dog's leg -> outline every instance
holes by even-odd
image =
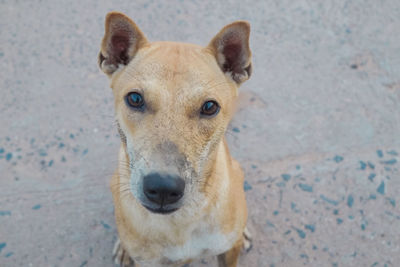
[[[243,245],[243,238],[241,238],[230,250],[222,254],[218,255],[218,259],[219,267],[236,267],[238,261],[239,255]]]
[[[252,237],[250,232],[247,227],[248,226],[246,226],[243,233],[243,239],[244,239],[243,243],[243,247],[246,252],[249,252],[252,248],[253,244],[252,246]]]
[[[129,255],[123,247],[121,241],[120,243],[120,239],[118,239],[115,244],[114,246],[113,253],[113,258],[114,262],[117,266],[124,267],[135,267],[135,262],[131,259]]]

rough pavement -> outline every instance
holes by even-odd
[[[113,101],[107,78],[97,68],[97,55],[103,32],[104,17],[108,11],[119,10],[131,16],[150,40],[170,40],[206,44],[224,25],[238,19],[248,20],[252,27],[251,42],[254,66],[253,77],[241,87],[240,106],[227,134],[232,154],[241,162],[246,174],[245,186],[250,211],[249,224],[255,238],[253,251],[241,257],[241,266],[400,266],[400,2],[395,0],[337,1],[218,1],[0,1],[0,8],[0,233],[0,266],[112,266],[111,252],[116,233],[108,182],[116,165],[119,140],[113,120]],[[206,259],[192,266],[216,266],[215,259]]]

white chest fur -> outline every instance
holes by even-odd
[[[236,232],[226,234],[216,229],[216,227],[209,225],[206,221],[202,221],[193,228],[185,230],[186,241],[180,245],[171,245],[173,244],[157,246],[158,253],[156,257],[146,259],[146,260],[141,257],[135,258],[135,261],[142,267],[147,267],[176,266],[175,264],[179,262],[182,263],[190,259],[196,259],[208,257],[221,254],[229,250],[238,239]],[[156,249],[153,245],[145,248],[147,251]]]
[[[191,259],[208,256],[221,254],[231,248],[236,240],[236,237],[234,233],[229,234],[225,234],[219,231],[215,231],[211,232],[206,226],[193,232],[191,236],[183,245],[165,248],[163,257],[167,258],[172,261],[177,261],[187,259]]]

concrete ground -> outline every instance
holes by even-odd
[[[0,266],[112,266],[111,252],[116,233],[108,182],[116,164],[119,140],[113,120],[113,101],[107,78],[97,68],[97,55],[103,32],[104,17],[108,11],[119,10],[131,16],[150,40],[171,40],[206,44],[223,25],[238,19],[248,20],[252,26],[251,43],[254,59],[254,72],[252,77],[241,89],[239,108],[227,134],[232,153],[245,169],[250,228],[255,237],[254,250],[240,258],[241,266],[400,266],[400,2],[396,0],[280,1],[93,1],[6,1],[0,3]],[[205,259],[192,266],[216,266],[215,259]]]

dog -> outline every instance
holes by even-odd
[[[117,168],[110,183],[115,209],[116,224],[119,236],[113,251],[115,262],[121,266],[181,266],[199,258],[217,255],[219,266],[236,267],[242,246],[250,247],[250,236],[246,228],[247,218],[246,200],[243,187],[244,175],[240,165],[230,155],[224,135],[233,114],[239,86],[250,77],[252,68],[249,44],[250,27],[248,22],[237,21],[224,27],[206,47],[191,44],[171,42],[150,42],[130,18],[120,12],[112,12],[106,15],[105,30],[98,59],[99,67],[109,78],[115,101],[115,117],[121,139]]]

